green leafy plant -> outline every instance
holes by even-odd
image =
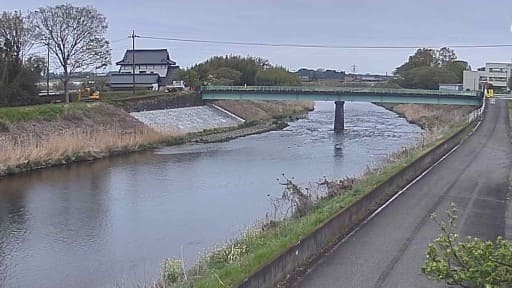
[[[0,132],[9,132],[9,124],[5,121],[1,119],[0,120]]]
[[[425,263],[422,269],[423,273],[429,278],[438,281],[444,282],[449,285],[454,285],[462,287],[474,287],[491,288],[512,287],[512,242],[506,240],[500,237],[495,241],[487,241],[472,237],[468,237],[463,241],[459,241],[459,236],[456,232],[457,209],[453,203],[447,213],[449,219],[445,222],[438,219],[437,215],[433,214],[432,218],[439,226],[441,230],[440,236],[429,245],[427,250]]]
[[[296,85],[300,85],[300,79],[296,74],[289,71],[285,68],[271,65],[268,60],[262,58],[250,57],[245,57],[234,55],[228,55],[224,56],[215,56],[201,63],[187,69],[177,71],[174,79],[186,81],[187,85],[198,89],[202,85]]]
[[[169,258],[164,261],[163,269],[163,273],[164,283],[167,285],[172,287],[174,285],[183,280],[184,280],[183,261],[178,259]]]

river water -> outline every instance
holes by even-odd
[[[304,185],[325,176],[329,178],[359,175],[370,164],[379,162],[389,153],[411,144],[420,138],[421,130],[393,113],[369,103],[345,103],[345,131],[337,135],[333,133],[334,103],[318,102],[308,118],[291,123],[286,129],[237,139],[226,143],[204,144],[189,144],[63,167],[58,167],[0,179],[0,287],[113,287],[117,285],[128,287],[150,282],[157,278],[165,257],[181,257],[182,250],[187,264],[191,265],[200,253],[227,239],[235,237],[247,226],[262,218],[271,206],[267,195],[277,196],[283,191],[276,179],[283,173]],[[337,143],[342,149],[335,149]]]

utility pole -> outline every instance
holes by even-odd
[[[132,38],[132,85],[133,95],[135,95],[135,88],[136,84],[135,77],[135,38],[141,36],[136,35],[133,29],[132,34],[130,37]]]
[[[47,67],[46,72],[47,96],[49,96],[49,80],[50,74],[49,76],[50,71],[49,67],[50,57],[50,43],[48,39],[46,44],[47,48]]]

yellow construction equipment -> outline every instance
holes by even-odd
[[[485,83],[483,86],[483,90],[485,98],[491,98],[495,97],[495,90],[492,84],[488,83]]]
[[[78,97],[79,101],[95,101],[100,99],[100,92],[96,90],[89,87],[86,87],[86,88],[78,90]]]
[[[488,98],[493,98],[495,96],[494,93],[494,89],[490,88],[492,89],[485,89],[485,97]]]

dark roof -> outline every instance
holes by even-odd
[[[123,73],[112,73],[110,74],[109,75],[109,81],[108,81],[110,85],[129,84],[133,84],[133,74]],[[151,73],[147,74],[135,74],[135,83],[138,84],[153,84],[158,83],[159,75],[155,73]]]
[[[155,49],[139,50],[134,50],[127,50],[122,60],[117,62],[116,65],[133,65],[132,60],[132,56],[135,51],[135,61],[134,61],[136,65],[159,65],[163,64],[172,65],[176,65],[175,61],[171,60],[167,49]]]

